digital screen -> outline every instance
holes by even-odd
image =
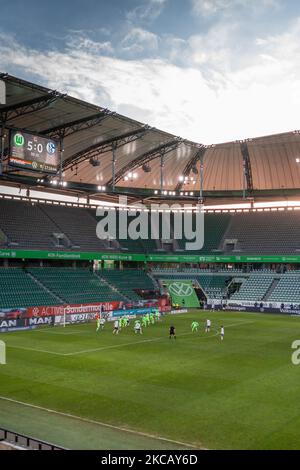
[[[10,136],[10,142],[9,165],[16,166],[27,169],[42,172],[56,173],[59,165],[59,151],[57,142],[54,141],[48,138],[26,133],[21,131],[13,130]]]

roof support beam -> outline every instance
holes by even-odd
[[[200,195],[200,200],[199,202],[203,203],[203,193],[204,187],[203,189],[204,183],[204,157],[205,151],[200,154],[200,190],[199,197]]]
[[[91,128],[99,124],[106,118],[116,113],[114,113],[108,110],[104,109],[104,110],[96,114],[59,125],[53,127],[45,130],[41,132],[42,135],[46,135],[52,138],[57,138],[58,139],[62,137],[66,137],[71,135],[82,130]]]
[[[65,170],[88,159],[93,157],[97,157],[102,154],[112,150],[112,145],[115,144],[117,149],[118,148],[139,139],[145,135],[145,133],[149,131],[152,128],[148,126],[144,126],[134,130],[114,137],[90,146],[65,160],[63,166],[64,170]]]
[[[206,151],[206,147],[205,146],[201,146],[194,156],[188,161],[183,171],[182,176],[187,176],[191,173],[192,168],[196,166],[198,161],[200,161],[200,194],[202,190],[203,192],[203,161],[204,155]],[[176,186],[175,190],[179,191],[181,190],[184,183],[184,181],[180,181]]]
[[[4,122],[1,124],[0,122],[0,175],[2,175],[3,171],[3,166],[5,146],[5,131]]]
[[[116,161],[116,146],[115,142],[112,146],[112,187],[113,193],[115,190],[115,179]]]
[[[183,139],[178,138],[162,144],[148,151],[137,157],[129,163],[116,173],[115,178],[116,183],[121,180],[126,173],[133,170],[138,168],[145,163],[147,163],[159,157],[163,154],[164,155],[169,152],[176,149],[177,147],[183,143]],[[112,179],[105,184],[109,186],[112,184]]]
[[[54,91],[45,95],[29,100],[12,105],[8,106],[0,107],[0,122],[7,122],[15,118],[22,116],[39,111],[39,110],[43,109],[56,100],[60,97],[64,96],[55,91]]]
[[[244,180],[243,187],[243,196],[245,199],[246,195],[246,192],[252,193],[253,189],[252,171],[250,158],[248,146],[246,141],[241,141],[240,143],[241,151],[243,158],[243,176],[244,174],[243,182]]]
[[[164,151],[161,151],[160,154],[160,189],[162,193],[164,186],[164,172],[163,174],[164,166]]]

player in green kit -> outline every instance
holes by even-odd
[[[192,332],[198,331],[199,323],[195,321],[193,321],[191,325]]]
[[[100,329],[100,315],[97,313],[95,317],[96,321],[96,331],[97,333]]]
[[[149,316],[151,324],[154,325],[155,321],[154,315],[152,311]]]
[[[154,313],[156,321],[159,321],[160,317],[160,312],[157,308],[155,311],[155,315]]]
[[[142,319],[142,325],[143,327],[147,327],[147,320],[146,316],[143,316]]]

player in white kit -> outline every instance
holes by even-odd
[[[135,321],[134,329],[136,335],[138,333],[142,334],[142,331],[141,322],[139,320]]]
[[[221,326],[220,337],[222,342],[224,339],[224,326]]]
[[[115,319],[114,324],[113,334],[118,334],[119,332],[119,322],[120,321],[116,320]]]
[[[210,332],[211,325],[211,321],[212,320],[208,319],[206,321],[206,330],[205,328],[206,333]]]
[[[101,315],[100,324],[102,331],[104,328],[105,323],[106,321],[103,315],[102,317]]]

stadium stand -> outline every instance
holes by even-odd
[[[202,289],[205,294],[208,298],[223,298],[227,291],[227,285],[231,282],[231,277],[229,274],[225,275],[213,275],[208,269],[205,276],[204,270],[193,270],[191,273],[188,269],[180,272],[174,270],[166,269],[168,270],[153,271],[154,276],[160,281],[168,279],[177,280],[175,279],[181,280],[185,279],[190,280],[199,285]],[[203,273],[201,275],[198,273]]]
[[[167,279],[191,279],[201,287],[207,298],[221,299],[227,296],[228,292],[228,286],[237,280],[241,284],[239,290],[235,292],[230,296],[230,300],[239,301],[251,301],[256,302],[260,301],[277,302],[283,302],[300,303],[300,272],[298,271],[284,273],[279,274],[269,269],[254,270],[247,275],[240,270],[225,270],[221,273],[216,274],[214,270],[208,269],[185,269],[181,270],[156,268],[151,271],[156,279],[162,282]]]
[[[149,253],[154,252],[161,248],[161,244],[159,240],[155,240],[150,238],[148,240],[144,239],[133,240],[129,238],[125,239],[119,239],[118,242],[122,250],[134,253]],[[117,233],[119,233],[119,217],[116,217],[116,223]],[[128,226],[133,219],[133,217],[128,216]],[[151,220],[149,215],[148,218],[149,227],[151,227]]]
[[[219,250],[222,239],[231,219],[231,215],[227,213],[223,214],[216,213],[216,214],[207,213],[204,217],[204,245],[201,252],[206,253],[213,253]],[[178,241],[179,249],[183,250],[187,241],[185,237]]]
[[[102,277],[111,285],[115,287],[122,294],[127,296],[132,300],[136,301],[141,300],[141,297],[136,293],[136,289],[145,290],[156,290],[157,288],[148,274],[141,270],[125,269],[123,270],[103,270],[98,274]]]
[[[300,253],[300,213],[297,211],[266,211],[262,212],[253,212],[232,214],[230,224],[227,231],[224,235],[221,244],[222,251],[232,251],[249,254],[293,254]],[[226,240],[230,242],[227,245]],[[235,240],[234,244],[231,242]]]
[[[157,280],[159,284],[168,279],[184,279],[191,280],[202,289],[207,298],[220,299],[228,297],[228,286],[237,279],[241,285],[239,289],[230,296],[231,301],[253,301],[280,302],[300,303],[300,271],[288,272],[284,274],[280,274],[266,270],[256,271],[249,274],[241,273],[237,269],[236,273],[227,270],[220,273],[216,273],[208,269],[188,269],[179,271],[174,269],[155,269],[149,274],[142,270],[136,269],[105,269],[92,273],[88,268],[52,267],[32,267],[25,269],[12,267],[8,268],[0,268],[0,308],[18,308],[45,305],[56,305],[66,303],[77,303],[117,301],[139,301],[142,297],[138,294],[138,290],[158,291]]]
[[[56,305],[60,303],[57,297],[49,292],[35,281],[21,268],[0,268],[0,308],[17,308],[44,305]]]
[[[62,304],[67,303],[107,302],[112,301],[137,301],[142,299],[134,289],[149,290],[158,289],[149,275],[140,270],[105,270],[94,273],[85,268],[32,267],[26,271],[20,268],[0,268],[0,308],[7,308]]]
[[[96,225],[95,220],[86,209],[48,205],[43,204],[39,206],[40,210],[56,225],[59,227],[61,232],[67,236],[71,243],[71,248],[84,250],[95,251],[104,250],[108,248],[107,242],[96,237]]]
[[[7,238],[6,245],[10,247],[36,248],[45,249],[54,249],[56,246],[55,239],[53,234],[61,231],[58,226],[41,211],[38,205],[27,202],[21,202],[13,200],[6,200],[0,199],[0,228]]]
[[[196,279],[206,294],[210,298],[222,298],[226,294],[227,290],[227,286],[231,279],[231,277],[221,275],[219,276],[207,276],[204,275],[200,276],[196,276]]]
[[[235,292],[231,297],[232,300],[256,301],[260,301],[264,299],[265,295],[270,287],[273,281],[273,275],[265,275],[267,274],[260,275],[254,274],[247,277],[242,284],[238,292]]]
[[[282,277],[268,299],[270,301],[281,302],[285,302],[300,303],[300,273],[296,276],[292,275],[286,275]]]
[[[38,281],[63,301],[69,303],[94,302],[119,301],[126,300],[124,296],[115,290],[88,269],[80,268],[50,268],[31,268],[29,271]]]
[[[22,201],[1,199],[0,204],[0,216],[1,246],[30,249],[60,249],[70,251],[123,251],[135,253],[152,253],[164,251],[184,252],[185,243],[189,240],[175,240],[167,246],[160,240],[116,240],[109,242],[105,240],[99,240],[96,235],[96,226],[97,222],[95,210],[47,204],[30,203]],[[237,254],[300,254],[300,211],[265,211],[263,212],[228,213],[207,213],[204,220],[205,235],[203,248],[199,251],[193,251],[193,254],[218,254],[231,252]],[[173,227],[171,218],[171,233],[173,236]]]

